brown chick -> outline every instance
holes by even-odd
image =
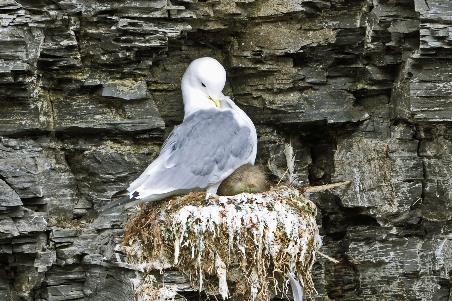
[[[252,193],[256,193],[263,192],[269,189],[269,183],[263,167],[247,164],[245,164],[236,170],[227,178],[220,185],[217,193],[220,195],[228,195],[226,196],[235,195],[244,192]]]

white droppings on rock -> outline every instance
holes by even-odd
[[[227,272],[225,263],[224,263],[221,258],[217,253],[215,256],[215,262],[216,272],[218,276],[218,290],[223,299],[227,299],[229,294],[227,280]]]
[[[256,300],[260,287],[260,283],[258,274],[255,269],[253,269],[250,276],[250,294],[251,300]]]

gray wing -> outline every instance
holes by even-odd
[[[204,188],[221,181],[227,177],[236,169],[248,161],[255,145],[252,136],[252,129],[240,125],[231,110],[222,110],[210,109],[208,110],[200,110],[187,117],[182,124],[175,128],[164,144],[159,156],[131,186],[139,194],[139,198],[147,199],[154,194],[162,194],[178,190],[188,190],[198,188]],[[134,191],[129,190],[132,195]]]

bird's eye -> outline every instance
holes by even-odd
[[[201,83],[203,87],[205,87],[207,86],[203,83]]]

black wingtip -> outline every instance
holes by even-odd
[[[139,192],[138,191],[134,191],[132,194],[132,199],[137,199],[139,195]]]
[[[110,202],[106,204],[101,208],[100,207],[99,213],[103,214],[108,213],[121,206],[130,202],[134,200],[134,198],[130,199],[127,191],[126,190],[122,190],[112,195]]]

